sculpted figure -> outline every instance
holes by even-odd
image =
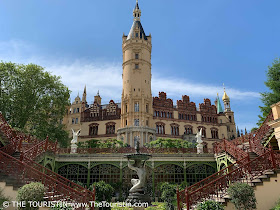
[[[197,147],[197,154],[202,154],[203,152],[203,145],[202,144],[203,142],[201,138],[202,136],[202,127],[199,132],[198,132],[196,136],[197,138],[197,144],[198,142]]]
[[[202,144],[203,142],[201,138],[202,136],[202,127],[199,132],[198,132],[196,136],[197,138],[197,142],[198,144]]]
[[[145,162],[147,161],[143,161],[143,164],[141,160],[138,160],[136,159],[134,164],[132,165],[130,161],[130,159],[128,159],[128,167],[133,170],[136,171],[137,175],[138,175],[139,179],[132,179],[131,182],[133,185],[133,187],[128,191],[131,192],[137,192],[137,190],[142,189],[145,187],[146,181],[146,175]]]
[[[73,139],[71,140],[71,144],[76,144],[78,140],[78,136],[80,135],[80,131],[82,130],[78,130],[76,133],[72,128]]]

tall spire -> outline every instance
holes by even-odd
[[[139,7],[138,0],[136,0],[136,5],[134,10],[133,13],[134,20],[139,21],[140,21],[141,13],[141,11]]]
[[[219,97],[218,92],[217,95],[217,100],[216,98],[217,102],[217,114],[224,112],[223,111]]]
[[[147,37],[145,33],[141,23],[140,20],[141,15],[141,11],[139,7],[138,0],[136,1],[136,5],[133,11],[133,15],[134,19],[133,24],[129,33],[127,37],[127,40],[135,38],[138,39],[142,39],[147,40]]]
[[[86,91],[86,85],[85,85],[82,99],[82,102],[86,102],[86,94],[87,96]]]

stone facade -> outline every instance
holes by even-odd
[[[168,138],[180,138],[189,141],[195,141],[195,135],[201,128],[203,139],[207,147],[211,148],[213,143],[224,138],[231,139],[236,136],[236,131],[234,118],[234,114],[231,110],[230,105],[230,100],[225,91],[223,97],[224,107],[224,111],[217,110],[217,105],[220,105],[219,97],[215,102],[215,105],[211,103],[210,99],[206,99],[197,107],[195,103],[190,101],[190,97],[186,95],[182,96],[182,100],[178,100],[176,105],[173,104],[173,100],[168,98],[166,93],[160,92],[158,96],[153,98],[151,88],[151,63],[152,41],[151,35],[147,36],[146,35],[140,21],[141,11],[137,3],[133,13],[134,21],[129,34],[122,37],[123,64],[123,88],[121,98],[121,103],[116,103],[112,100],[107,104],[102,104],[99,92],[94,98],[94,104],[88,105],[86,101],[86,87],[84,90],[82,101],[78,95],[75,100],[69,108],[65,118],[64,123],[69,131],[73,128],[75,130],[81,129],[81,133],[80,142],[94,138],[99,139],[118,138],[131,146],[135,146],[135,140],[139,139],[141,147],[146,143],[159,137]]]

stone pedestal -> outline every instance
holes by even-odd
[[[202,144],[198,144],[197,147],[197,154],[203,154],[203,145]]]
[[[151,199],[149,195],[145,194],[145,193],[144,189],[139,189],[135,192],[129,192],[129,196],[127,198],[125,202],[127,203],[131,203],[132,205],[136,203],[148,203],[148,205],[151,205]]]
[[[75,144],[71,144],[71,150],[70,154],[76,154],[77,152],[77,148],[79,147]]]

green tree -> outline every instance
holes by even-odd
[[[57,139],[61,144],[65,146],[68,139],[68,133],[63,128],[61,121],[66,112],[66,108],[69,104],[69,100],[70,92],[66,86],[62,84],[60,77],[55,76],[45,71],[43,67],[33,64],[24,65],[12,63],[0,62],[0,109],[4,116],[12,127],[16,127],[23,131],[36,136],[41,139],[45,139],[47,135],[53,140]]]
[[[93,183],[90,187],[91,192],[95,186],[96,194],[96,201],[99,202],[105,201],[110,202],[111,202],[113,193],[114,192],[114,188],[109,184],[108,184],[103,181]]]
[[[268,67],[267,74],[267,80],[265,83],[265,84],[268,88],[270,91],[271,92],[267,92],[261,93],[261,99],[263,103],[263,106],[260,106],[260,107],[262,114],[258,116],[260,118],[257,124],[259,125],[263,124],[262,123],[270,112],[271,108],[270,107],[271,105],[280,101],[280,58],[276,58],[278,59],[275,59],[271,66]]]
[[[228,189],[228,193],[232,200],[231,200],[237,209],[247,210],[256,209],[256,201],[257,203],[255,196],[254,189],[247,184],[245,183],[237,183],[230,185],[230,187]]]

